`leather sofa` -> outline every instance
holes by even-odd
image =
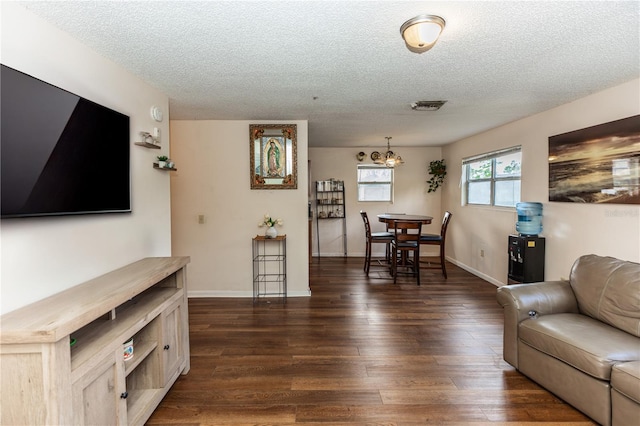
[[[586,255],[579,258],[571,268],[569,281],[551,281],[503,286],[497,290],[497,300],[504,309],[503,358],[519,371],[599,423],[605,425],[622,426],[640,424],[640,264],[596,255]]]

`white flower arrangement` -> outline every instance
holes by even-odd
[[[268,227],[272,227],[276,225],[277,225],[281,226],[283,223],[282,219],[278,218],[279,219],[274,219],[270,217],[270,216],[267,212],[264,216],[263,221],[258,224],[259,227],[267,226]]]

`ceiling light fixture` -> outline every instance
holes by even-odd
[[[445,26],[445,20],[439,16],[431,15],[419,15],[403,23],[400,29],[400,33],[405,41],[407,48],[414,53],[424,53],[433,47],[437,41],[441,33]]]
[[[385,165],[386,167],[393,168],[398,165],[400,165],[404,163],[403,159],[399,155],[395,155],[390,149],[390,140],[393,137],[385,137],[387,140],[387,149],[386,153],[382,156],[378,157],[374,162],[376,164]]]

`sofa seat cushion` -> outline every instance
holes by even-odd
[[[537,318],[522,321],[519,326],[519,339],[524,343],[548,355],[558,359],[589,375],[599,379],[610,381],[612,365],[623,362],[640,360],[640,339],[585,315],[570,313],[544,315]]]
[[[632,362],[620,363],[613,366],[611,377],[611,385],[619,392],[640,405],[640,361]]]

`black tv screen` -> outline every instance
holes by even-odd
[[[130,179],[130,146],[129,117],[1,64],[0,87],[0,197],[1,218],[126,212],[131,212]]]

